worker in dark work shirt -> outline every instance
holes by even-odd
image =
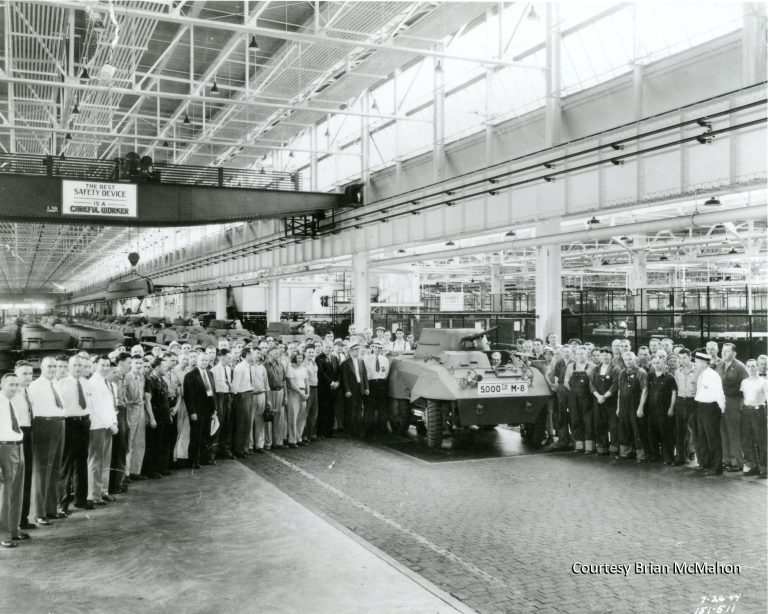
[[[575,452],[582,452],[591,454],[595,452],[593,426],[593,399],[590,386],[590,376],[593,366],[588,362],[587,351],[584,346],[577,346],[575,350],[575,362],[568,366],[565,376],[565,384],[569,391],[568,402],[568,408],[571,425],[571,434],[575,442]]]
[[[636,358],[634,353],[630,351],[622,354],[622,361],[626,365],[619,378],[619,395],[617,409],[617,414],[619,421],[619,448],[620,458],[627,459],[634,455],[638,462],[646,462],[646,422],[644,408],[647,395],[647,373],[636,365]]]
[[[590,377],[591,391],[594,398],[593,417],[596,447],[598,455],[605,455],[609,453],[615,456],[619,454],[618,433],[618,418],[616,414],[616,408],[620,370],[611,364],[612,360],[612,353],[610,348],[604,346],[600,351],[600,364],[593,369]]]
[[[568,367],[572,360],[572,354],[569,346],[562,347],[562,356],[554,359],[551,368],[553,379],[557,386],[557,415],[554,421],[557,425],[557,429],[558,441],[555,450],[564,450],[569,449],[573,446],[570,430],[568,411],[568,389],[565,385],[565,375]]]
[[[651,372],[648,377],[648,398],[647,402],[648,416],[648,439],[649,443],[648,460],[655,461],[661,457],[665,464],[671,465],[674,460],[675,432],[674,412],[677,390],[677,385],[673,376],[666,372],[664,362],[658,355],[651,358]]]

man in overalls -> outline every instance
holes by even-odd
[[[646,462],[646,421],[644,411],[645,402],[647,397],[647,373],[636,365],[636,355],[632,352],[626,352],[621,356],[626,368],[621,373],[619,380],[619,394],[617,412],[619,423],[619,453],[621,458],[631,458],[633,447],[637,462]]]
[[[612,364],[612,352],[610,348],[604,346],[600,351],[600,364],[594,368],[590,378],[593,396],[595,400],[593,413],[596,445],[598,455],[604,455],[611,454],[616,457],[619,453],[618,434],[618,418],[616,414],[616,408],[620,370]]]
[[[674,459],[675,432],[674,409],[677,391],[677,387],[674,377],[665,371],[665,362],[658,356],[654,356],[651,360],[651,372],[648,378],[648,410],[649,440],[648,459],[652,461],[659,460],[659,447],[661,447],[661,457],[665,464],[671,465]]]
[[[587,350],[582,346],[577,346],[575,353],[575,362],[568,367],[565,377],[565,384],[569,391],[568,404],[571,426],[571,433],[575,443],[575,453],[583,452],[589,454],[594,453],[593,418],[592,414],[593,402],[590,386],[590,374],[593,366],[587,361]]]

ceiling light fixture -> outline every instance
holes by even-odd
[[[163,147],[165,148],[169,148],[170,146],[168,141],[166,139],[163,143]]]
[[[510,237],[512,238],[516,237],[516,232],[513,230],[509,230],[505,235],[506,237]]]
[[[80,114],[80,110],[77,101],[74,104],[73,111],[72,109],[72,114]]]
[[[661,255],[659,259],[661,261],[667,261],[668,259],[669,258],[665,255]]]
[[[374,98],[371,106],[371,110],[378,111],[379,111],[379,107],[376,100]]]
[[[622,150],[624,149],[624,145],[618,144],[619,143],[614,143],[610,145],[612,149],[617,150]]]
[[[697,135],[696,140],[701,144],[711,144],[714,138],[714,135],[710,135],[706,133],[703,134],[698,136]]]
[[[214,80],[212,86],[210,89],[210,95],[212,96],[216,96],[220,95],[220,92],[217,86],[217,83],[215,79]]]
[[[604,266],[606,266],[610,264],[609,260],[607,258],[603,258],[601,261],[601,265]]]
[[[187,113],[185,113],[183,123],[188,125],[192,123],[191,122]]]
[[[527,19],[532,22],[538,22],[540,18],[539,17],[535,10],[534,6],[532,4],[527,15]]]
[[[406,253],[406,250],[404,249],[398,249],[398,252],[396,253],[402,254]]]
[[[83,66],[80,76],[80,80],[90,80],[90,76],[85,66]]]
[[[295,158],[294,153],[292,149],[289,153],[288,157],[290,158],[294,158],[294,156]]]
[[[451,247],[451,246],[455,246],[455,243],[451,240],[450,240],[444,245]]]
[[[738,253],[734,246],[732,247],[730,251],[727,253],[730,255],[734,255]]]
[[[67,132],[65,136],[65,140],[70,141],[72,140],[72,136],[71,133]]]
[[[588,220],[587,224],[591,226],[592,225],[596,225],[601,223],[599,219],[594,216],[589,220]]]
[[[624,160],[622,160],[614,158],[615,159],[611,159],[611,163],[614,165],[618,166],[620,165],[624,165]]]
[[[434,72],[437,74],[442,74],[443,72],[443,68],[440,60],[438,60],[435,66]]]
[[[250,42],[248,46],[248,49],[255,52],[259,50],[259,46],[256,40],[255,35],[252,35]]]
[[[721,205],[721,201],[716,197],[711,197],[703,203],[706,206],[719,206]]]

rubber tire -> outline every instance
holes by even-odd
[[[439,401],[427,400],[425,412],[426,424],[426,434],[427,446],[430,448],[442,448],[443,423],[441,407]]]
[[[397,434],[403,436],[408,432],[411,424],[412,412],[410,402],[406,399],[398,399],[397,401],[398,423],[396,431]]]
[[[533,447],[540,447],[545,435],[546,427],[547,407],[543,406],[540,411],[535,422],[521,425],[521,433],[523,442],[527,445]]]
[[[498,425],[482,425],[478,427],[479,430],[484,431],[491,431],[495,430]]]

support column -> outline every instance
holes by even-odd
[[[555,332],[562,339],[561,326],[561,302],[562,292],[560,244],[542,246],[538,249],[536,257],[536,336],[543,338],[550,332]],[[556,219],[536,223],[536,236],[547,234],[560,230],[560,220]]]
[[[501,264],[495,263],[490,266],[490,286],[492,309],[494,311],[502,311],[503,305],[503,279],[501,271]]]
[[[561,35],[559,20],[559,5],[555,3],[547,3],[545,7],[546,43],[546,81],[545,94],[546,98],[545,117],[545,146],[548,147],[559,144],[560,140],[561,120]]]
[[[445,102],[444,69],[442,65],[443,60],[437,59],[434,65],[433,108],[434,118],[433,147],[433,173],[435,181],[443,178],[445,170],[445,153],[444,149],[445,135]]]
[[[394,120],[394,147],[395,169],[395,184],[397,189],[401,190],[402,168],[402,162],[399,157],[400,153],[400,138],[401,120]],[[394,70],[392,79],[393,85],[393,112],[397,114],[400,106],[399,93],[398,88],[402,69],[398,68]]]
[[[744,18],[742,33],[742,86],[752,85],[764,79],[766,72],[766,65],[765,46],[767,22],[766,17],[766,9],[764,3],[743,3]]]
[[[358,331],[362,331],[367,327],[371,326],[369,276],[369,268],[368,255],[367,251],[363,251],[352,254],[353,276],[353,287],[354,323]]]
[[[215,305],[216,319],[226,319],[227,311],[226,309],[227,305],[227,292],[226,288],[220,288],[215,291]]]
[[[313,125],[310,129],[310,147],[312,151],[310,158],[310,190],[315,192],[318,191],[318,142],[317,125]]]
[[[362,93],[361,100],[362,107],[361,126],[361,179],[367,189],[370,179],[370,119],[367,114],[370,113],[370,93],[367,89]]]
[[[267,293],[266,318],[268,323],[280,321],[281,310],[280,307],[280,282],[277,278],[268,282]]]

